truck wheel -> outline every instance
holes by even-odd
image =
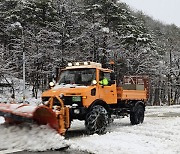
[[[99,105],[97,105],[93,107],[91,111],[87,114],[85,122],[85,124],[88,134],[92,134],[96,133],[99,134],[103,134],[105,131],[108,124],[108,114],[106,110],[103,106]]]
[[[138,124],[143,123],[144,119],[144,109],[142,105],[139,105],[135,106],[133,111],[130,112],[130,120],[132,125],[134,125]]]

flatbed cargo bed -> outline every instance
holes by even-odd
[[[147,100],[149,97],[149,81],[148,76],[124,76],[123,83],[124,84],[122,84],[117,87],[117,99],[120,100],[138,100],[147,101]]]
[[[117,99],[120,100],[147,100],[147,90],[125,90],[121,87],[117,87]]]

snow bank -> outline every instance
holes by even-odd
[[[7,150],[16,149],[32,151],[43,151],[51,149],[58,149],[67,146],[67,142],[65,141],[63,136],[59,135],[56,131],[52,129],[47,126],[41,125],[43,126],[39,126],[32,124],[33,125],[27,124],[26,124],[15,126],[11,126],[3,124],[1,124],[0,127],[0,149],[9,149]],[[0,119],[1,122],[4,120]]]
[[[172,114],[170,113],[178,114],[180,111],[180,106],[178,105],[175,105],[171,106],[147,106],[146,109],[146,116],[149,116],[147,117],[152,116],[159,117],[164,115],[165,114]]]
[[[110,154],[108,153],[115,154],[119,153],[126,154],[142,154],[140,153],[147,154],[179,154],[180,152],[179,142],[180,138],[180,106],[165,106],[161,107],[146,107],[146,114],[144,123],[142,124],[132,126],[130,123],[129,117],[122,119],[116,119],[108,128],[108,133],[103,135],[99,135],[95,134],[90,136],[81,136],[74,138],[69,138],[70,148],[72,149],[76,149],[98,154]],[[76,124],[74,128],[74,126],[69,130],[76,132],[78,128],[80,130],[84,129],[80,124]]]
[[[0,124],[4,123],[4,118],[0,116]]]
[[[3,90],[3,94],[1,91],[0,96],[0,102],[9,102],[13,101],[18,102],[22,102],[23,100],[23,80],[17,78],[11,77],[10,76],[6,79],[10,82],[14,81],[13,82],[14,85],[13,85],[15,92],[15,99],[14,101],[11,97],[12,93],[12,89],[10,88],[4,88]],[[41,97],[41,91],[38,92],[38,99],[33,98],[32,95],[32,86],[28,85],[26,85],[25,94],[25,98],[26,98],[25,100],[31,104],[40,104],[41,100],[40,95]]]

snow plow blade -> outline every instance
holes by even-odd
[[[58,131],[58,133],[65,135],[64,134],[67,128],[69,128],[69,108],[65,107],[64,106],[62,101],[58,98],[61,102],[61,109],[57,111],[53,111],[52,108],[53,98],[51,98],[49,102],[49,106],[41,105],[43,106],[33,106],[26,104],[10,104],[0,103],[0,116],[2,116],[5,118],[5,122],[8,123],[13,124],[17,124],[25,122],[36,123],[40,125],[44,125],[48,124],[50,126],[54,129]]]
[[[33,106],[22,104],[0,104],[0,116],[2,116],[4,117],[6,122],[9,123],[14,123],[31,122],[37,122],[35,123],[44,125],[49,124],[52,128],[57,129],[58,127],[58,121],[57,121],[55,113],[52,110],[45,106],[41,106],[37,107],[38,106]]]

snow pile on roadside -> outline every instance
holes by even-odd
[[[4,118],[0,116],[0,124],[4,123]]]
[[[23,80],[21,79],[15,78],[10,76],[6,78],[8,79],[7,80],[11,83],[13,80],[13,85],[15,92],[15,100],[13,101],[18,102],[22,102],[23,100]],[[41,91],[38,91],[38,99],[33,98],[32,95],[32,86],[28,85],[26,85],[25,94],[25,98],[26,98],[25,100],[31,104],[39,104],[41,101],[40,97],[41,95]],[[12,88],[10,87],[8,87],[3,89],[3,93],[0,93],[0,102],[10,102],[14,100],[11,97],[13,93],[12,92]]]
[[[178,105],[175,105],[171,106],[147,106],[146,109],[146,116],[153,116],[160,117],[164,115],[162,114],[179,113],[180,111],[180,106]]]
[[[58,149],[67,146],[67,142],[65,141],[63,136],[59,135],[56,131],[52,129],[47,126],[41,125],[43,126],[39,126],[34,124],[27,124],[12,126],[1,124],[0,127],[0,149],[6,149],[10,150],[13,149],[17,149],[31,151],[43,151],[51,149]]]

